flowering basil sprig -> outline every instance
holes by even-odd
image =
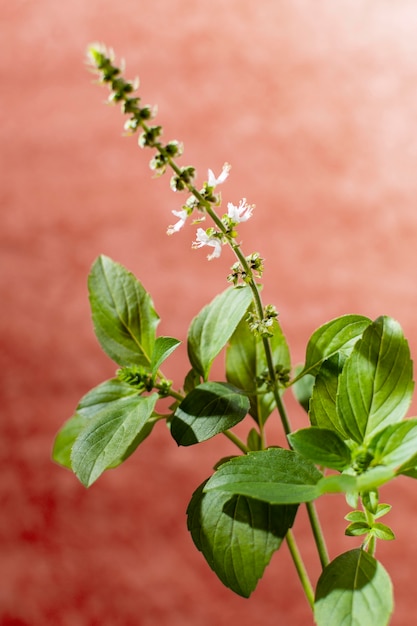
[[[330,623],[388,625],[393,608],[392,586],[387,571],[375,558],[376,540],[394,540],[393,530],[378,520],[392,508],[379,500],[379,487],[401,474],[417,479],[417,418],[404,419],[411,402],[414,385],[409,347],[398,322],[384,315],[373,321],[361,315],[345,315],[329,322],[313,333],[307,345],[304,365],[297,368],[292,378],[290,354],[274,305],[263,305],[258,283],[265,266],[259,253],[243,254],[236,229],[251,218],[255,207],[242,198],[238,204],[227,202],[227,213],[218,212],[223,200],[216,189],[229,177],[230,165],[226,162],[217,176],[211,168],[200,190],[195,186],[196,172],[193,166],[180,167],[176,160],[184,150],[178,141],[162,142],[162,126],[151,124],[156,108],[141,105],[135,92],[139,82],[126,80],[114,62],[114,54],[99,44],[89,49],[89,64],[110,89],[109,102],[118,103],[129,117],[124,128],[129,133],[139,131],[139,146],[155,150],[149,166],[159,176],[172,169],[170,185],[174,192],[188,191],[189,196],[181,208],[171,211],[177,220],[166,229],[169,236],[181,231],[190,216],[199,224],[208,217],[212,224],[206,228],[198,226],[192,248],[210,248],[209,260],[218,258],[227,244],[237,258],[227,279],[233,284],[207,304],[192,321],[187,334],[187,350],[191,368],[184,380],[183,389],[175,390],[160,368],[182,342],[172,337],[157,336],[159,319],[148,291],[127,269],[103,255],[96,260],[89,275],[89,294],[95,333],[104,352],[118,365],[115,377],[98,385],[85,395],[55,439],[53,459],[72,470],[87,488],[104,472],[125,461],[150,434],[158,420],[165,420],[176,443],[182,447],[196,444],[223,433],[243,454],[219,461],[212,476],[195,489],[187,510],[187,524],[195,544],[224,585],[247,598],[256,586],[272,556],[285,539],[317,626],[326,626]],[[360,547],[343,553],[330,562],[313,501],[332,492],[344,494],[348,505],[346,536],[363,538]],[[322,569],[315,592],[291,530],[300,504],[305,504]],[[282,395],[291,384],[301,406],[308,412],[310,426],[291,433]],[[290,449],[266,445],[265,424],[277,408]],[[214,360],[223,351],[225,355],[225,382],[211,382],[210,373]],[[231,429],[248,417],[252,421],[246,440],[239,438]],[[168,410],[163,400],[171,398]]]

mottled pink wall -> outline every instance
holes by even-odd
[[[53,436],[87,390],[113,374],[114,366],[97,347],[89,317],[85,278],[95,257],[103,252],[131,268],[151,292],[162,319],[161,332],[184,339],[190,318],[223,287],[232,260],[229,254],[208,264],[204,251],[191,251],[194,229],[189,227],[173,238],[164,233],[182,199],[170,192],[167,177],[154,182],[146,165],[151,154],[139,151],[135,139],[121,138],[123,119],[116,110],[104,106],[105,90],[92,84],[82,60],[88,42],[102,40],[126,59],[129,76],[140,73],[144,102],[159,103],[158,121],[165,126],[167,138],[182,139],[186,148],[184,164],[196,164],[202,182],[209,166],[218,172],[225,160],[233,165],[231,177],[222,190],[225,200],[238,201],[243,195],[257,207],[253,220],[239,229],[247,252],[258,250],[267,258],[265,300],[275,302],[297,363],[303,358],[305,344],[312,330],[332,317],[349,312],[369,315],[390,314],[401,322],[416,355],[417,135],[417,6],[410,0],[275,1],[221,0],[84,1],[16,0],[0,3],[1,283],[0,328],[1,332],[0,625],[5,626],[188,626],[271,625],[305,626],[312,623],[285,547],[276,556],[249,602],[222,588],[193,546],[186,530],[185,510],[193,489],[207,476],[218,457],[231,451],[227,442],[217,438],[196,449],[179,450],[162,426],[122,468],[106,474],[87,492],[72,475],[49,461]],[[390,520],[399,540],[381,547],[378,554],[393,576],[398,610],[392,626],[409,626],[417,620],[414,596],[416,485],[402,478],[383,492],[395,502]],[[333,552],[354,546],[354,540],[343,538],[345,506],[335,497],[319,505]],[[304,535],[306,522],[303,514],[294,528],[314,577],[319,567]],[[174,361],[170,374],[182,383]],[[178,358],[185,368],[185,348]],[[414,532],[409,546],[405,532]]]

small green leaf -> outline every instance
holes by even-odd
[[[368,523],[361,521],[351,523],[345,530],[345,535],[350,536],[361,536],[369,533],[371,529]]]
[[[262,338],[255,336],[250,330],[246,320],[242,320],[232,336],[226,354],[226,375],[228,382],[245,391],[250,400],[250,413],[258,423],[264,424],[267,419],[276,406],[273,392],[268,392],[263,388],[258,389],[257,380],[265,374],[268,376],[268,368]],[[286,371],[290,370],[291,365],[288,345],[278,322],[275,319],[269,328],[271,332],[270,343],[274,366]]]
[[[139,281],[124,267],[105,256],[100,256],[95,262],[90,273],[88,282],[89,286],[90,302],[95,332],[102,348],[110,358],[120,365],[140,365],[149,367],[155,343],[155,329],[159,322],[159,318],[154,309],[151,298]]]
[[[383,503],[382,503],[377,506],[377,510],[374,516],[375,518],[376,519],[381,517],[389,513],[392,507],[391,505]]]
[[[357,315],[344,315],[329,322],[322,326],[313,333],[308,343],[306,351],[306,360],[303,373],[316,375],[322,362],[338,352],[342,351],[345,355],[350,354],[353,347],[366,328],[372,322],[369,318]]]
[[[337,411],[344,429],[351,439],[360,443],[388,425],[401,421],[409,408],[413,392],[412,369],[409,349],[398,322],[388,317],[380,317],[365,329],[362,337],[356,344],[352,353],[345,363],[338,386]]]
[[[243,597],[249,597],[255,588],[273,554],[280,546],[288,530],[293,524],[297,508],[296,506],[271,506],[263,502],[241,496],[215,491],[203,493],[204,483],[195,492],[187,510],[188,519],[187,523],[196,547],[201,551],[209,565],[217,575],[224,585]]]
[[[188,356],[193,367],[206,381],[208,376],[213,360],[225,346],[249,307],[252,297],[250,287],[232,287],[215,297],[191,322],[188,335]]]
[[[254,428],[252,428],[249,432],[247,438],[247,446],[250,451],[258,451],[262,449],[262,440],[260,435],[258,431]]]
[[[157,372],[160,366],[176,348],[180,345],[180,341],[174,338],[170,337],[158,337],[155,342],[151,358],[151,371],[154,376]]]
[[[67,420],[56,436],[53,447],[52,454],[52,459],[57,463],[69,469],[72,469],[71,456],[72,447],[75,441],[83,429],[86,425],[86,419],[79,414],[76,414],[68,420]]]
[[[381,540],[393,540],[395,539],[395,535],[391,528],[384,524],[380,523],[375,523],[372,528],[372,534],[376,537]]]
[[[247,496],[273,504],[295,504],[312,501],[321,494],[317,486],[317,484],[323,476],[313,464],[292,451],[278,448],[271,448],[266,450],[248,453],[247,455],[235,458],[221,466],[206,484],[205,491],[217,490]]]
[[[153,411],[158,395],[153,394],[149,396],[126,397],[119,400],[117,404],[98,413],[95,418],[91,419],[74,443],[72,450],[71,461],[73,470],[81,482],[88,488],[107,468],[120,461],[147,423]]]
[[[185,378],[183,387],[186,394],[188,394],[196,387],[202,382],[201,377],[196,370],[192,369],[187,373],[187,374]]]
[[[207,382],[201,384],[189,393],[176,410],[171,423],[171,433],[178,445],[188,446],[208,439],[232,427],[241,421],[247,414],[249,407],[249,400],[240,390],[226,383]]]
[[[332,430],[314,427],[301,429],[288,435],[288,439],[293,449],[307,459],[318,465],[342,471],[350,465],[351,461],[351,454],[349,448],[336,432]]]
[[[349,512],[344,518],[348,521],[355,522],[367,523],[366,518],[366,516],[364,512],[359,510]]]
[[[340,555],[325,568],[318,582],[315,601],[315,619],[317,626],[341,625],[346,626],[363,626],[373,624],[380,626],[387,626],[393,611],[393,597],[392,584],[389,576],[384,567],[373,557],[363,550],[355,549]]]

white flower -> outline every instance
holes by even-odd
[[[244,222],[248,220],[252,216],[254,205],[248,205],[244,197],[240,202],[238,206],[234,205],[230,202],[228,204],[228,217],[233,221],[237,223]]]
[[[172,213],[177,217],[180,218],[175,224],[168,227],[167,232],[168,235],[172,235],[174,233],[179,231],[184,225],[188,216],[188,211],[184,209],[179,211],[173,210],[172,209]]]
[[[196,241],[192,245],[193,248],[200,248],[204,246],[209,246],[215,248],[212,254],[208,255],[208,261],[219,257],[221,253],[221,249],[222,245],[220,239],[216,237],[210,236],[207,233],[203,228],[198,228],[196,235]]]
[[[210,168],[208,171],[208,185],[213,188],[222,183],[226,180],[229,174],[231,167],[227,162],[223,166],[222,171],[218,177],[216,178],[212,170]]]

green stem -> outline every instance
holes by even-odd
[[[306,503],[306,506],[309,518],[310,523],[314,537],[320,560],[323,569],[328,565],[330,561],[324,536],[321,527],[319,519],[316,508],[313,502],[309,502],[311,503]]]
[[[302,558],[295,541],[291,530],[288,530],[286,537],[286,541],[292,557],[294,563],[307,600],[312,610],[314,607],[314,591]]]
[[[249,449],[240,438],[237,437],[232,431],[228,430],[224,431],[223,430],[223,434],[239,448],[243,453],[247,454],[249,451]]]

